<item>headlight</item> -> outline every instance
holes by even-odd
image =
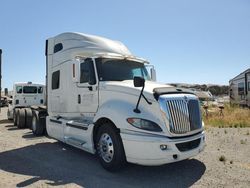
[[[148,120],[136,118],[128,118],[127,121],[128,123],[137,128],[150,131],[157,132],[162,132],[162,128],[161,130],[160,126],[153,122]]]

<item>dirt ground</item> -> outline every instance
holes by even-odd
[[[250,128],[209,128],[206,132],[207,145],[204,152],[191,159],[167,165],[155,167],[148,167],[129,164],[124,170],[114,173],[110,173],[104,170],[100,165],[96,157],[78,149],[71,147],[52,139],[45,137],[34,137],[29,129],[16,129],[11,121],[6,120],[6,108],[2,108],[0,115],[0,187],[49,187],[53,186],[68,187],[131,187],[148,187],[152,188],[161,187],[242,187],[250,187]]]

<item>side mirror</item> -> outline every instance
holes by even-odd
[[[134,87],[144,87],[145,83],[145,79],[144,78],[135,76],[133,82],[134,80]]]
[[[152,81],[156,81],[156,71],[153,66],[150,70],[151,78]]]
[[[80,61],[79,60],[76,60],[72,61],[72,66],[71,64],[72,68],[72,72],[71,70],[72,74],[72,81],[75,83],[79,83],[80,81]]]

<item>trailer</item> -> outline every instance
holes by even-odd
[[[250,68],[235,77],[229,81],[229,89],[230,103],[239,105],[243,107],[249,107],[250,109]]]
[[[78,33],[63,33],[46,40],[46,90],[47,106],[32,106],[32,130],[35,135],[41,135],[46,132],[51,137],[83,150],[97,155],[101,164],[106,170],[113,171],[118,170],[128,162],[143,165],[160,165],[180,161],[195,156],[203,150],[205,145],[205,135],[198,97],[189,90],[177,88],[156,82],[156,75],[153,66],[147,71],[149,64],[147,60],[134,56],[125,45],[120,42],[97,36]]]

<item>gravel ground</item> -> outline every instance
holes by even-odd
[[[46,137],[34,137],[29,129],[18,129],[14,127],[12,122],[6,120],[6,113],[7,109],[3,108],[0,114],[0,187],[48,187],[52,186],[69,187],[146,187],[154,188],[159,187],[244,187],[250,187],[250,128],[230,128],[226,129],[222,128],[210,128],[206,130],[207,145],[204,152],[191,159],[167,165],[155,167],[147,167],[130,164],[122,171],[114,173],[110,173],[104,170],[100,165],[96,157],[83,151],[74,148]]]

